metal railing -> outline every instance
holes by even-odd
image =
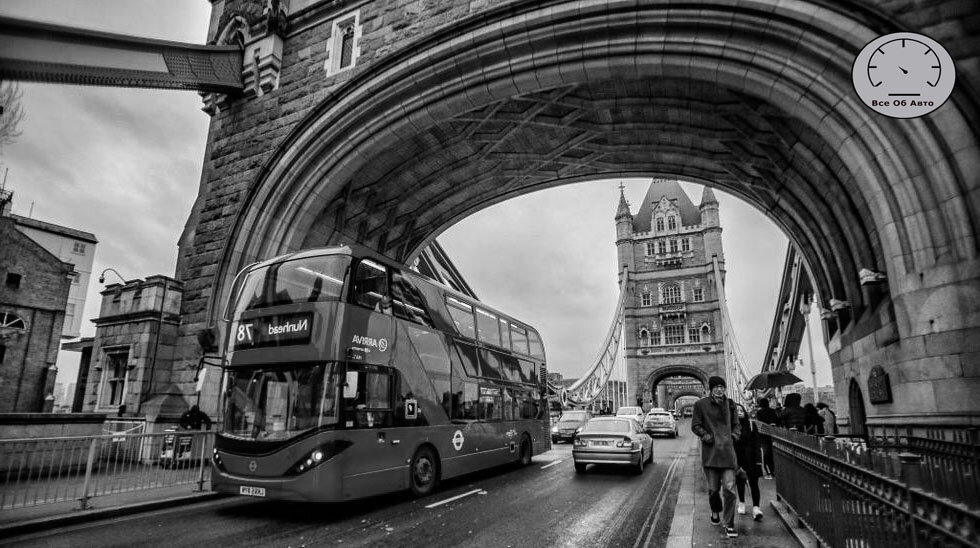
[[[0,440],[0,510],[45,504],[77,501],[81,509],[88,508],[90,498],[140,490],[186,485],[196,490],[203,490],[205,482],[210,480],[209,460],[213,444],[213,433],[196,431],[169,431],[164,433],[144,434],[117,433],[92,436]]]
[[[923,457],[917,454],[887,450],[875,440],[868,441],[861,437],[819,437],[759,424],[760,433],[771,436],[774,450],[777,493],[824,544],[835,547],[952,546],[980,546],[980,512],[960,500],[950,500],[930,490],[934,486],[922,480],[929,475],[930,465],[923,463]],[[947,473],[945,483],[951,483],[960,471],[954,470]],[[968,471],[962,480],[970,481]]]

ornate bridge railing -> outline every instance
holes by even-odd
[[[925,481],[931,465],[923,463],[920,455],[895,451],[878,444],[878,439],[867,442],[861,437],[824,438],[759,424],[760,432],[772,436],[778,496],[794,510],[799,518],[828,546],[851,547],[933,546],[968,547],[980,545],[980,510],[964,501],[946,498],[932,491],[939,485]],[[955,474],[964,473],[962,481],[970,482],[969,471],[961,472],[951,471],[947,477],[947,483],[953,480]]]

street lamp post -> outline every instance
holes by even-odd
[[[808,321],[810,310],[810,304],[804,299],[801,300],[800,311],[804,318],[805,330],[807,334],[808,352],[812,381],[813,385],[814,403],[818,401],[817,394],[817,390],[816,371],[813,353],[812,336]]]
[[[103,270],[98,279],[100,284],[105,284],[105,274],[108,272],[113,272],[125,285],[127,282],[127,280],[119,274],[120,273],[113,268],[109,267]]]

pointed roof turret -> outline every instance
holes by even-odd
[[[654,207],[664,197],[678,209],[681,217],[681,225],[686,226],[700,225],[701,219],[700,212],[680,186],[676,180],[660,179],[654,179],[651,183],[643,202],[633,220],[635,232],[646,232],[651,230],[651,223]]]
[[[620,187],[621,195],[615,218],[617,220],[624,218],[629,218],[633,217],[630,211],[629,204],[625,197],[624,191],[624,187],[621,182]]]
[[[700,207],[703,207],[708,204],[718,204],[717,200],[711,188],[707,186],[704,186]]]

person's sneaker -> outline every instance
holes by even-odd
[[[712,513],[710,517],[710,521],[712,525],[720,525],[721,521],[720,517],[718,513]]]
[[[735,527],[726,527],[726,534],[728,538],[737,538],[738,534],[734,528]]]
[[[746,507],[744,502],[740,502],[737,504],[737,508],[736,510],[738,514],[743,515],[746,513]]]
[[[753,519],[756,521],[761,521],[763,518],[763,513],[759,507],[758,506],[754,506],[752,511],[753,515]]]

